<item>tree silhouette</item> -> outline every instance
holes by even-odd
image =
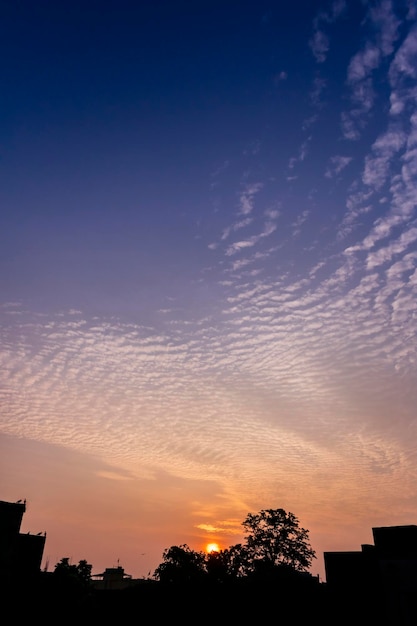
[[[80,560],[78,564],[70,564],[70,559],[67,557],[61,559],[56,565],[53,574],[55,579],[61,587],[66,587],[75,590],[88,589],[91,585],[91,576],[92,566],[85,560]]]
[[[191,550],[187,544],[183,544],[179,546],[172,546],[163,552],[163,561],[156,569],[153,576],[162,583],[184,583],[195,582],[203,578],[206,573],[205,564],[205,555],[204,553]]]
[[[222,563],[226,573],[226,577],[229,579],[236,579],[245,577],[248,573],[249,569],[248,562],[249,564],[249,556],[246,547],[242,544],[235,544],[221,551],[219,557]]]
[[[245,528],[246,536],[245,556],[248,560],[247,564],[249,570],[255,571],[260,569],[264,570],[272,567],[283,566],[298,572],[306,572],[316,556],[309,543],[309,534],[307,530],[299,526],[299,520],[293,513],[287,512],[283,509],[265,509],[256,514],[248,514],[242,524]]]
[[[300,526],[297,517],[292,513],[288,513],[283,509],[265,509],[256,514],[249,513],[242,523],[246,534],[245,543],[233,545],[226,549],[208,554],[194,551],[186,544],[179,546],[172,546],[163,552],[163,561],[154,572],[154,578],[162,582],[174,582],[178,583],[207,580],[221,582],[242,579],[255,576],[260,577],[273,576],[288,579],[296,574],[306,573],[315,555],[309,543],[308,531]]]
[[[78,578],[84,582],[89,582],[91,578],[92,565],[85,560],[80,560],[78,565],[74,564],[70,564],[70,559],[67,557],[61,559],[61,561],[56,564],[54,572],[57,576],[61,575],[65,576],[70,575],[74,576]]]

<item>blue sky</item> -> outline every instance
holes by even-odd
[[[417,522],[416,470],[417,222],[417,6],[409,0],[306,2],[65,2],[4,2],[1,9],[0,188],[1,306],[1,434],[3,499],[31,498],[33,521],[53,530],[49,543],[52,561],[72,553],[102,568],[120,556],[132,574],[143,573],[132,547],[139,543],[145,569],[157,567],[164,547],[185,542],[196,548],[213,539],[225,546],[241,541],[240,523],[247,513],[269,507],[292,510],[308,530],[319,557],[315,569],[322,574],[321,551],[354,548],[371,539],[371,526]],[[108,499],[116,499],[121,512],[104,527]],[[106,543],[97,540],[97,524],[107,536]]]

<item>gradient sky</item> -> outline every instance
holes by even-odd
[[[324,577],[323,550],[355,550],[372,541],[372,526],[417,524],[417,5],[415,0],[256,1],[104,0],[4,0],[0,8],[0,233],[1,345],[0,500],[28,499],[21,531],[46,531],[45,560],[51,570],[62,557],[89,560],[95,574],[118,563],[134,577],[147,575],[161,562],[163,549],[184,543],[197,550],[214,540],[224,547],[243,541],[241,521],[262,508],[283,508],[297,515],[318,555],[310,571]]]

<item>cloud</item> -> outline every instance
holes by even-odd
[[[353,194],[347,198],[346,207],[347,205],[348,210],[343,219],[338,231],[337,236],[338,239],[344,239],[347,235],[351,233],[354,228],[357,224],[359,218],[369,213],[374,210],[374,204],[366,202],[368,198],[372,196],[372,192],[365,193],[361,192],[356,194]],[[349,249],[345,250],[345,253],[353,252],[356,249],[360,249],[356,246],[351,246]]]
[[[251,240],[243,241],[236,242],[230,245],[226,252],[226,255],[229,256],[233,255],[242,250],[245,248],[251,247],[255,245],[257,239],[253,238]]]
[[[281,214],[281,212],[279,209],[275,209],[269,208],[271,209],[266,209],[264,213],[266,217],[267,217],[272,220],[276,220]]]
[[[395,55],[389,70],[389,79],[392,91],[390,95],[390,112],[392,116],[398,116],[406,111],[407,107],[414,107],[417,97],[417,88],[414,83],[410,79],[415,79],[416,73],[415,66],[417,62],[417,28],[415,27],[407,36]]]
[[[321,107],[321,97],[324,90],[327,85],[327,81],[320,77],[315,77],[312,88],[310,91],[310,99],[312,103],[315,107]],[[303,127],[306,128],[312,124],[316,120],[316,116],[313,116],[304,122]]]
[[[379,190],[386,181],[390,170],[390,163],[392,159],[401,148],[405,146],[406,136],[401,128],[392,127],[385,133],[380,135],[374,143],[372,147],[372,155],[368,155],[365,159],[365,164],[362,179],[365,184]]]
[[[119,481],[123,481],[132,480],[133,477],[131,476],[124,475],[119,472],[106,470],[100,470],[96,472],[97,476],[110,480]]]
[[[229,167],[230,163],[231,162],[227,159],[225,159],[217,169],[212,173],[212,177],[215,177],[224,172]]]
[[[343,135],[345,139],[353,140],[357,140],[361,137],[360,128],[361,124],[357,121],[358,115],[352,112],[342,112],[341,117],[341,127]]]
[[[371,71],[378,67],[379,61],[380,63],[381,54],[380,50],[374,45],[368,42],[366,45],[365,49],[357,53],[351,60],[348,68],[347,79],[348,83],[354,84],[368,77]]]
[[[21,316],[3,316],[0,364],[3,413],[2,432],[56,443],[105,457],[115,468],[123,468],[130,475],[152,477],[157,469],[180,477],[205,480],[209,477],[231,493],[244,495],[245,502],[256,503],[285,486],[285,493],[296,509],[311,488],[320,497],[329,497],[329,482],[318,478],[320,471],[338,478],[359,498],[364,473],[373,486],[373,473],[385,472],[388,477],[387,489],[395,492],[398,479],[391,474],[398,470],[405,485],[410,483],[406,470],[396,469],[399,450],[392,441],[402,430],[392,425],[392,413],[398,414],[398,397],[408,407],[415,387],[415,303],[417,295],[415,256],[416,227],[404,228],[395,241],[371,250],[399,216],[398,209],[413,190],[412,179],[403,174],[392,191],[394,204],[380,222],[372,224],[355,248],[340,259],[319,255],[309,262],[302,257],[303,270],[289,273],[287,261],[296,265],[300,253],[274,236],[274,247],[254,252],[254,246],[276,232],[278,213],[273,210],[259,232],[232,244],[231,263],[216,275],[216,285],[207,284],[211,294],[221,281],[224,297],[217,315],[170,321],[168,309],[160,331],[140,325],[97,317],[95,321],[75,311],[64,316],[34,316],[21,308]],[[359,212],[369,206],[369,189],[351,193],[349,211]],[[385,133],[375,142],[377,151],[394,151],[401,143],[396,136]],[[237,271],[268,257],[270,272],[255,277]],[[307,208],[285,226],[298,228],[308,216]],[[352,460],[361,470],[362,479],[356,483],[348,473]],[[414,157],[410,147],[404,165],[411,164]],[[364,455],[364,449],[376,442],[372,454]],[[246,250],[253,254],[237,259],[233,257]],[[280,224],[283,229],[286,216],[281,207]],[[404,407],[405,423],[413,411]],[[306,462],[311,470],[305,483]],[[258,494],[261,475],[263,495]],[[245,192],[256,193],[250,185]]]
[[[401,255],[413,242],[417,241],[417,228],[413,227],[401,234],[399,238],[391,242],[386,246],[374,252],[370,253],[367,257],[366,264],[368,269],[373,269],[391,260],[393,256]]]
[[[416,19],[417,15],[417,8],[415,4],[414,0],[407,0],[407,4],[408,10],[407,18],[408,20],[412,20]]]
[[[387,178],[389,170],[389,156],[387,155],[377,157],[373,156],[369,156],[365,158],[365,166],[363,174],[363,182],[367,185],[371,186],[378,190],[382,187]]]
[[[223,232],[221,236],[221,240],[223,241],[229,237],[232,232],[235,232],[244,228],[245,228],[251,224],[253,220],[253,218],[249,217],[244,219],[237,222],[231,226],[226,228]]]
[[[286,81],[288,77],[288,75],[286,71],[280,71],[275,77],[275,83],[279,83],[283,81]]]
[[[345,139],[356,140],[360,138],[362,131],[366,124],[365,116],[372,109],[375,99],[375,95],[372,84],[371,79],[366,79],[353,85],[351,99],[355,106],[349,111],[342,112],[341,117],[341,126],[343,135]]]
[[[338,155],[331,157],[330,161],[325,173],[325,177],[332,178],[340,173],[344,169],[347,167],[352,160],[352,157],[349,157]]]
[[[214,532],[219,533],[224,532],[228,532],[229,529],[225,529],[219,526],[215,526],[211,524],[199,524],[195,527],[208,532]]]
[[[329,39],[323,28],[324,25],[330,24],[337,20],[344,12],[346,8],[346,4],[345,0],[335,0],[331,5],[330,10],[327,12],[321,11],[314,20],[313,25],[314,32],[309,41],[309,45],[317,62],[322,63],[326,60],[330,45],[329,44]]]
[[[246,189],[242,192],[240,196],[239,207],[239,213],[242,215],[247,215],[252,212],[254,204],[254,198],[257,193],[263,188],[263,184],[258,182],[253,184],[247,185]]]
[[[311,143],[312,136],[310,135],[302,144],[300,147],[299,151],[298,156],[290,158],[288,165],[289,169],[293,169],[297,164],[298,163],[304,161],[308,153],[308,148],[310,141]]]
[[[267,260],[276,250],[276,248],[271,248],[263,252],[256,252],[250,256],[245,258],[238,259],[233,261],[232,266],[232,271],[234,272],[250,265],[258,262]]]
[[[299,234],[301,225],[306,221],[310,212],[309,210],[304,210],[297,218],[292,224],[293,230],[293,236],[294,236]]]
[[[417,78],[417,72],[416,62],[417,58],[417,26],[414,26],[395,55],[394,59],[390,67],[389,76],[392,84],[395,85],[398,80],[405,77],[410,78]]]
[[[326,34],[321,30],[317,29],[314,33],[312,37],[309,42],[310,47],[318,63],[323,63],[326,59],[327,53],[329,49],[329,40]]]
[[[372,74],[380,65],[383,58],[392,54],[394,50],[394,44],[398,37],[400,21],[394,16],[391,0],[383,0],[380,4],[369,7],[366,23],[371,25],[374,37],[366,40],[362,49],[353,56],[349,64],[347,74],[347,83],[352,90],[351,99],[354,106],[352,110],[343,112],[341,118],[342,131],[345,138],[351,140],[358,140],[366,122],[365,117],[373,107],[375,100],[375,94],[372,82]],[[398,102],[395,106],[398,110]]]
[[[345,11],[347,7],[347,1],[345,0],[334,0],[331,5],[330,10],[330,11],[327,18],[326,19],[331,22],[335,21],[337,19],[341,16],[342,16]]]
[[[370,6],[369,13],[370,20],[379,33],[378,39],[378,43],[384,56],[391,55],[394,49],[394,44],[398,37],[400,24],[401,24],[400,20],[396,17],[393,11],[393,4],[392,0],[383,0],[378,4]]]
[[[266,223],[262,232],[249,238],[248,240],[236,242],[230,245],[226,251],[226,256],[231,256],[244,249],[249,248],[254,246],[262,239],[272,234],[276,229],[276,224],[271,221]]]
[[[355,85],[353,89],[351,98],[353,103],[357,104],[357,108],[352,110],[351,115],[359,116],[369,112],[374,104],[375,98],[375,93],[370,79],[365,79],[367,80],[362,81]]]
[[[390,266],[387,271],[387,275],[388,279],[397,278],[403,279],[405,273],[410,274],[411,270],[415,270],[417,263],[417,252],[412,252],[407,254],[400,260]]]

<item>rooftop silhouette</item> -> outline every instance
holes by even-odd
[[[41,565],[47,532],[21,534],[20,530],[27,503],[23,499],[15,502],[0,501],[0,577],[3,590],[7,590],[6,599],[13,599],[17,592],[21,598],[27,598],[32,612],[43,607],[54,598],[73,602],[73,608],[84,609],[86,615],[107,615],[108,610],[128,611],[140,601],[143,606],[157,602],[159,614],[169,618],[168,606],[181,601],[189,603],[191,589],[194,600],[204,603],[214,593],[217,601],[225,602],[224,615],[244,623],[256,606],[267,616],[269,609],[279,601],[282,611],[293,609],[292,622],[302,624],[315,615],[325,624],[335,624],[343,616],[352,620],[357,624],[383,624],[387,626],[412,626],[417,623],[417,525],[376,527],[372,529],[374,544],[363,544],[358,551],[330,551],[324,553],[326,582],[320,582],[318,578],[306,572],[296,570],[283,564],[258,571],[258,575],[225,579],[211,576],[168,579],[154,577],[134,580],[121,566],[106,568],[104,572],[91,574],[92,566],[85,561],[73,566],[64,557],[53,572],[41,571]],[[185,554],[191,558],[197,554],[184,545],[165,551],[164,556]],[[183,621],[188,611],[185,605],[178,613]],[[222,552],[205,556],[213,563]]]

